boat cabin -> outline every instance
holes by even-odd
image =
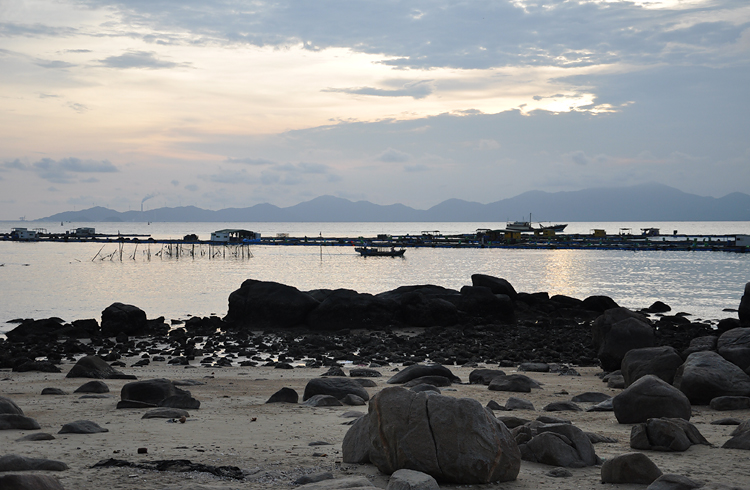
[[[259,243],[261,238],[261,233],[240,229],[224,229],[222,230],[217,230],[211,234],[211,242],[222,243]]]
[[[30,241],[38,239],[38,232],[34,230],[29,230],[26,228],[17,227],[11,229],[11,237],[17,240],[26,241]]]

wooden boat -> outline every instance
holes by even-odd
[[[361,247],[355,247],[355,250],[363,256],[390,257],[400,257],[404,255],[406,249],[401,249],[397,250],[393,247],[388,248],[376,247],[370,247],[365,246]]]

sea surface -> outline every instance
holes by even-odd
[[[100,319],[102,310],[116,301],[140,306],[150,318],[185,319],[191,316],[226,315],[229,295],[248,278],[286,283],[302,290],[344,288],[375,294],[404,285],[431,284],[457,289],[471,284],[471,275],[478,272],[508,279],[518,291],[562,294],[582,299],[591,295],[608,295],[622,306],[636,309],[650,306],[656,300],[664,301],[676,312],[692,313],[692,318],[713,321],[738,315],[724,309],[736,309],[750,276],[750,254],[703,251],[642,251],[409,248],[403,258],[361,257],[350,246],[284,246],[250,245],[251,256],[225,254],[209,257],[208,247],[196,247],[194,255],[168,256],[161,244],[131,243],[106,243],[16,242],[0,241],[0,334],[16,326],[5,322],[13,319],[59,317],[67,321],[88,318]],[[270,237],[283,232],[295,237],[374,237],[378,234],[417,235],[424,231],[438,231],[444,235],[474,232],[478,228],[504,228],[506,223],[149,223],[75,223],[7,222],[0,222],[0,232],[9,232],[12,227],[43,228],[50,232],[62,232],[83,226],[96,228],[97,233],[149,234],[156,239],[179,238],[191,233],[208,240],[212,231],[227,228],[249,229]],[[592,229],[604,229],[612,235],[628,228],[637,235],[641,228],[659,227],[663,234],[710,235],[750,234],[750,222],[682,222],[588,223],[570,223],[565,233],[590,233]]]

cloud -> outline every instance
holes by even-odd
[[[58,160],[48,158],[44,158],[31,164],[27,164],[18,159],[8,162],[3,165],[6,168],[34,172],[41,178],[48,181],[56,183],[72,183],[76,173],[113,173],[119,171],[117,167],[107,160],[84,160],[72,157]]]
[[[53,186],[51,186],[47,188],[47,191],[52,192],[59,192],[59,189]]]
[[[76,34],[79,30],[68,27],[54,27],[38,23],[31,25],[5,22],[0,24],[0,37],[15,37],[19,36],[30,37],[67,37]]]
[[[243,158],[236,158],[228,157],[224,162],[231,163],[237,163],[250,165],[255,166],[259,166],[272,165],[275,163],[267,159],[255,158],[251,158],[247,157]]]
[[[404,171],[411,173],[424,172],[430,170],[428,169],[430,168],[425,165],[421,164],[418,164],[414,165],[408,165],[404,166]]]
[[[189,184],[184,187],[187,191],[195,192],[199,190],[199,188],[197,185],[193,184]]]
[[[86,179],[82,179],[78,182],[85,183],[96,183],[100,182],[100,180],[94,177],[91,177]]]
[[[164,69],[190,67],[191,63],[177,63],[169,61],[161,60],[156,57],[156,53],[144,51],[130,51],[126,53],[118,56],[110,56],[106,58],[98,60],[101,65],[106,67],[120,69]]]
[[[179,181],[175,179],[170,182],[173,186],[177,187],[178,185],[179,187]]]
[[[323,92],[345,93],[355,95],[362,95],[384,97],[411,97],[415,99],[422,99],[430,95],[433,91],[431,84],[431,79],[407,84],[401,88],[395,89],[381,89],[369,87],[349,88],[332,88],[324,89]]]
[[[52,94],[40,93],[39,96],[39,98],[43,99],[48,98],[58,98],[62,97],[60,95]]]
[[[67,49],[62,52],[69,53],[80,54],[85,53],[89,53],[93,52],[92,50],[88,49]]]
[[[398,163],[405,162],[411,159],[411,155],[407,153],[391,148],[389,148],[376,157],[376,160],[383,162],[390,163]]]
[[[59,60],[38,60],[35,64],[44,68],[53,69],[63,69],[72,68],[78,65],[71,63]]]
[[[87,112],[89,109],[86,105],[78,103],[72,102],[68,102],[67,105],[68,107],[76,112],[81,113],[81,114]]]

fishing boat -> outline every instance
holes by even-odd
[[[355,251],[366,257],[368,256],[385,257],[400,257],[404,255],[406,249],[398,249],[398,250],[393,247],[388,248],[378,247],[371,247],[363,246],[361,247],[355,247]]]
[[[540,222],[538,227],[535,227],[532,223],[530,213],[529,221],[521,221],[507,222],[506,229],[510,231],[523,232],[532,232],[550,230],[557,232],[562,232],[567,226],[567,224],[553,224],[545,225]]]

